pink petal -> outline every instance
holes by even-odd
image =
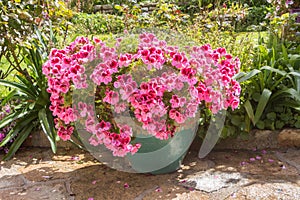
[[[244,161],[239,164],[242,166],[243,166],[249,163],[246,162]]]
[[[124,188],[129,188],[130,187],[128,183],[125,183],[124,186]]]
[[[268,161],[272,163],[273,162],[275,161],[272,159],[268,159]]]
[[[72,156],[71,159],[73,161],[79,160],[79,157],[77,156]]]
[[[261,156],[256,156],[256,160],[261,160]]]

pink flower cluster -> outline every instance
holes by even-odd
[[[112,127],[111,123],[103,120],[100,122],[95,121],[95,115],[91,105],[86,105],[88,104],[79,101],[78,106],[79,110],[81,110],[79,117],[86,118],[85,123],[86,130],[92,134],[92,137],[90,137],[89,141],[91,145],[95,146],[103,144],[112,151],[114,156],[124,156],[129,152],[133,154],[140,148],[140,144],[130,144],[132,135],[133,135],[131,127],[127,125],[118,125],[119,133],[111,132]]]
[[[47,62],[43,66],[43,74],[45,74],[48,80],[48,87],[47,92],[51,93],[50,100],[51,102],[50,109],[53,113],[53,116],[57,117],[55,120],[56,127],[58,131],[57,132],[60,138],[64,140],[69,140],[72,133],[74,129],[70,123],[76,121],[78,117],[75,109],[70,106],[72,102],[68,102],[65,98],[71,90],[71,85],[74,85],[75,88],[87,88],[87,81],[86,83],[87,76],[85,73],[85,68],[83,64],[88,62],[90,58],[94,51],[94,46],[90,43],[88,39],[83,37],[78,37],[77,39],[64,49],[60,50],[56,49],[52,49]]]
[[[130,126],[122,124],[116,124],[112,121],[103,121],[101,115],[97,121],[92,105],[80,102],[77,107],[72,107],[68,97],[73,89],[82,89],[88,86],[86,79],[90,78],[104,94],[101,100],[103,107],[110,107],[115,113],[122,113],[129,107],[137,120],[148,133],[160,139],[167,139],[175,134],[178,126],[185,123],[187,119],[195,117],[200,104],[204,104],[214,113],[229,107],[233,109],[237,108],[239,104],[240,85],[232,77],[238,72],[240,63],[238,58],[234,58],[223,48],[213,49],[208,45],[190,48],[189,54],[182,52],[175,46],[168,46],[165,41],[158,40],[154,34],[145,33],[140,35],[138,48],[135,53],[128,53],[118,54],[116,48],[107,47],[105,43],[98,39],[91,42],[87,38],[80,37],[63,50],[53,49],[48,60],[43,67],[43,72],[48,78],[48,91],[51,95],[51,110],[56,117],[55,121],[59,136],[64,140],[68,140],[74,130],[73,122],[83,119],[86,130],[92,134],[89,140],[90,144],[95,146],[103,144],[112,151],[114,156],[124,156],[128,153],[134,154],[140,148],[141,144],[134,144],[131,138],[134,134]],[[146,65],[148,70],[158,72],[156,77],[145,80],[140,83],[134,79],[133,70]],[[121,40],[117,40],[116,47],[120,45]],[[90,65],[96,61],[98,62],[96,66]],[[88,77],[87,70],[92,70]],[[109,113],[101,113],[105,116]]]

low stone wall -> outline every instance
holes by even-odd
[[[253,130],[250,134],[247,140],[239,138],[229,138],[222,141],[215,146],[215,149],[239,149],[252,150],[253,148],[262,149],[270,148],[273,149],[292,147],[300,148],[300,129],[283,129],[282,131],[260,130]],[[39,147],[50,148],[50,144],[48,140],[42,130],[40,130],[31,134],[31,137],[28,138],[23,145],[27,147]],[[200,149],[202,142],[199,137],[196,137],[194,141],[191,146],[191,150],[197,151]],[[57,145],[62,148],[78,148],[70,142],[59,141]]]
[[[50,143],[45,134],[42,130],[36,130],[27,138],[23,144],[24,147],[36,147],[47,148],[51,148],[51,147]],[[70,142],[60,141],[57,143],[57,147],[66,148],[78,148]]]
[[[114,10],[112,5],[95,5],[94,8],[94,13],[99,12],[103,13],[112,14]],[[157,3],[149,3],[145,4],[140,4],[136,6],[140,7],[141,11],[144,12],[151,12],[155,10],[157,6]]]

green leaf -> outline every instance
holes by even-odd
[[[248,100],[244,103],[244,107],[248,115],[248,116],[254,125],[255,125],[254,116],[254,114],[252,106],[249,100]]]
[[[31,132],[33,130],[34,126],[32,123],[31,125],[27,126],[23,129],[22,130],[18,135],[14,142],[13,143],[10,147],[8,152],[3,158],[3,160],[9,160],[16,152],[20,147],[22,144],[24,142]]]
[[[51,150],[52,148],[53,153],[56,153],[56,139],[54,129],[53,123],[50,121],[49,120],[49,114],[47,117],[46,109],[44,108],[45,109],[41,109],[38,114],[40,123],[45,134],[49,141],[51,145]]]
[[[20,93],[24,94],[33,99],[35,99],[35,94],[29,89],[25,87],[25,85],[18,83],[4,80],[0,80],[0,85],[6,86],[8,87],[17,89]]]
[[[295,128],[299,129],[300,127],[300,121],[298,121],[294,124]]]
[[[283,76],[287,75],[287,72],[281,70],[268,66],[263,66],[265,67],[261,67],[260,70],[266,70],[277,73]]]
[[[239,82],[243,82],[251,78],[262,71],[255,69],[247,73],[243,76],[241,78],[237,78],[238,83]]]
[[[284,60],[288,60],[289,59],[288,56],[287,50],[285,46],[284,45],[283,43],[282,45],[282,53]]]
[[[246,75],[246,73],[244,72],[240,72],[236,74],[233,76],[234,77],[232,78],[237,80],[242,77]]]
[[[13,128],[8,132],[6,136],[0,143],[0,147],[5,145],[6,144],[18,134],[20,130],[24,128],[24,127],[29,125],[33,123],[31,122],[34,121],[37,117],[37,113],[32,113],[27,116],[19,120]]]
[[[1,105],[3,106],[9,102],[16,94],[18,94],[16,90],[13,90],[2,100]]]
[[[231,123],[236,126],[240,126],[242,121],[241,122],[242,117],[238,115],[235,115],[231,117]]]
[[[265,123],[264,122],[260,120],[260,121],[257,122],[256,126],[258,129],[262,129],[261,130],[265,128]]]
[[[281,121],[277,120],[275,123],[275,128],[278,129],[282,129],[284,127],[285,123]]]
[[[267,119],[274,120],[276,119],[276,113],[274,112],[270,112],[272,113],[269,113],[265,116],[267,116]]]
[[[254,125],[259,121],[269,100],[272,93],[271,91],[265,88],[262,93],[260,98],[255,112],[254,121]]]
[[[30,90],[31,92],[32,90],[32,93],[36,94],[36,92],[37,94],[36,89],[33,84],[26,79],[18,75],[16,75],[16,78],[22,82],[25,87],[26,85],[26,88]]]
[[[259,45],[258,48],[260,52],[261,55],[264,56],[268,56],[268,49],[263,45]]]
[[[22,111],[17,111],[10,114],[4,117],[0,122],[0,129],[6,126],[18,118],[20,118],[27,114],[28,113],[24,112],[21,110]]]
[[[45,43],[43,37],[42,39],[42,35],[40,31],[37,27],[38,26],[34,26],[36,33],[36,37],[37,35],[38,39],[42,45],[42,46],[44,50],[48,48],[47,47]],[[52,29],[51,30],[52,32]]]
[[[295,71],[287,73],[290,75],[292,75],[297,76],[294,78],[299,78],[300,77],[300,73]]]
[[[273,94],[270,100],[274,101],[276,99],[280,99],[288,97],[294,99],[299,102],[300,102],[300,93],[296,90],[293,88],[287,88],[289,89],[280,90]]]

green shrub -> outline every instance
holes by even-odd
[[[97,13],[95,14],[77,13],[72,20],[74,24],[76,31],[76,33],[87,35],[91,34],[118,33],[122,32],[124,29],[124,25],[123,18],[119,16],[114,15]]]
[[[254,31],[258,30],[263,31],[267,30],[267,26],[270,22],[268,18],[267,17],[268,12],[269,14],[270,8],[264,5],[257,7],[250,7],[246,16],[242,21],[240,21],[237,27],[237,30],[240,31]]]

